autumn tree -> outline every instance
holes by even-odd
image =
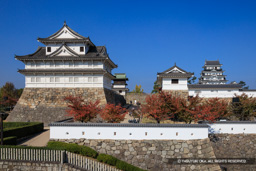
[[[239,102],[235,102],[231,103],[230,107],[232,114],[238,118],[240,120],[250,120],[251,117],[255,117],[256,115],[256,98],[250,97],[244,93],[241,95],[236,95],[236,99],[237,97],[239,100]]]
[[[121,107],[121,105],[120,104],[116,106],[117,105],[111,104],[106,104],[104,109],[102,111],[100,115],[106,122],[111,123],[119,123],[124,120],[125,116],[127,112],[126,108]]]
[[[211,98],[213,99],[209,99],[197,106],[196,105],[196,109],[194,113],[194,120],[196,121],[200,120],[213,122],[221,118],[226,117],[229,115],[228,108],[228,104],[225,100],[217,98]]]
[[[178,97],[177,96],[174,102],[175,110],[176,111],[175,114],[176,118],[180,121],[185,121],[183,122],[188,123],[190,124],[195,118],[195,116],[198,111],[197,112],[198,108],[197,106],[201,103],[202,99],[198,97],[200,96],[196,96],[194,97],[190,97],[188,100],[184,98]]]
[[[142,105],[142,111],[145,116],[154,118],[157,122],[158,123],[160,123],[160,121],[166,120],[174,117],[173,113],[174,107],[173,101],[174,97],[171,93],[160,91],[159,94],[155,94],[149,95],[146,97],[146,104]]]
[[[154,83],[153,89],[151,93],[152,94],[158,93],[160,89],[160,86],[158,82],[157,83],[157,79]]]
[[[133,89],[132,93],[143,93],[144,90],[141,88],[141,85],[136,85],[134,91]]]
[[[78,97],[69,96],[64,98],[64,100],[68,102],[68,109],[66,110],[68,114],[68,116],[72,116],[74,119],[74,120],[82,122],[88,122],[95,118],[96,118],[97,114],[101,111],[101,109],[98,105],[100,103],[98,99],[96,102],[86,102],[80,97]]]

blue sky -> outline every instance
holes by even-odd
[[[55,32],[62,27],[64,19],[69,26],[83,36],[89,36],[95,45],[106,45],[110,57],[119,67],[113,70],[113,73],[122,72],[126,73],[129,79],[128,86],[130,90],[134,89],[136,84],[141,84],[143,89],[147,92],[151,92],[153,84],[156,79],[157,72],[161,72],[171,67],[176,62],[178,66],[190,72],[194,72],[198,78],[205,60],[215,60],[219,59],[222,64],[229,81],[238,81],[243,80],[252,88],[256,89],[256,72],[255,68],[256,60],[256,1],[215,0],[175,1],[134,1],[130,0],[112,1],[50,1],[46,0],[28,1],[24,1],[0,0],[0,48],[1,52],[0,73],[0,87],[7,81],[13,82],[18,89],[24,87],[24,76],[16,72],[18,68],[24,68],[24,63],[14,60],[14,54],[21,55],[25,55],[34,52],[41,43],[37,42],[37,37],[47,37]]]

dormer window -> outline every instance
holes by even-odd
[[[47,47],[47,52],[51,52],[51,47]]]
[[[80,47],[80,52],[84,52],[84,47]]]

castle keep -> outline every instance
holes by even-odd
[[[65,23],[59,31],[46,38],[38,38],[38,41],[44,44],[44,47],[39,47],[34,53],[22,56],[15,56],[15,59],[22,61],[25,65],[25,68],[17,71],[25,76],[25,88],[22,95],[14,109],[8,118],[9,121],[39,121],[47,124],[51,122],[61,120],[67,118],[65,111],[67,104],[63,101],[64,97],[71,95],[76,96],[81,96],[86,100],[100,100],[100,104],[103,105],[109,102],[112,103],[125,103],[123,97],[111,90],[112,89],[111,80],[115,78],[112,74],[112,69],[117,68],[117,65],[108,57],[106,46],[95,46],[91,41],[89,37],[84,37],[73,30]]]

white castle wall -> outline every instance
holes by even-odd
[[[30,88],[55,88],[68,87],[72,88],[85,87],[90,87],[94,88],[103,87],[109,89],[111,89],[111,79],[105,76],[98,74],[91,75],[71,74],[64,74],[66,75],[60,74],[56,74],[54,75],[49,74],[45,75],[27,75],[25,79],[25,87]]]
[[[233,121],[228,122],[222,121],[224,122],[218,122],[210,124],[207,125],[211,126],[209,128],[209,133],[218,134],[224,134],[222,133],[229,134],[256,134],[256,122],[240,122],[242,121],[232,122]]]
[[[236,96],[234,95],[242,95],[244,93],[248,95],[249,96],[256,97],[256,91],[243,91],[235,90],[215,89],[209,90],[211,89],[204,89],[198,90],[200,89],[192,90],[194,89],[189,89],[189,96],[194,96],[198,95],[199,97],[206,98],[232,98]]]
[[[101,61],[64,61],[66,62],[60,61],[53,61],[51,62],[26,62],[25,65],[25,69],[93,69],[91,68],[99,69],[103,69],[103,62]]]
[[[187,78],[179,78],[179,80],[178,84],[172,84],[172,79],[177,79],[175,78],[163,78],[162,81],[162,90],[188,90],[187,82]]]
[[[101,139],[134,140],[183,140],[200,139],[204,139],[208,137],[208,127],[191,127],[187,126],[173,127],[139,127],[141,126],[135,127],[124,127],[114,126],[110,127],[100,126],[70,126],[65,124],[62,126],[50,126],[50,139],[79,139],[83,138],[88,139]]]

